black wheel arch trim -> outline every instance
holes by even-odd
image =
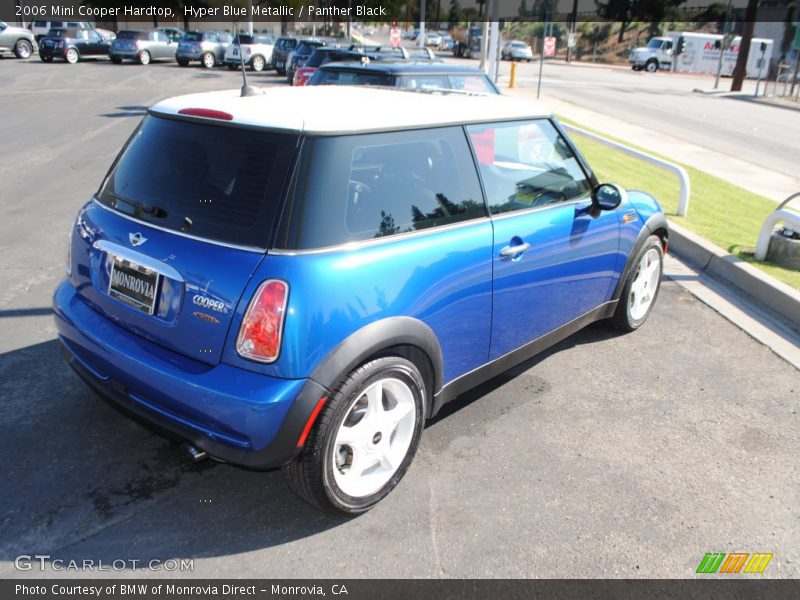
[[[611,300],[619,300],[626,281],[634,265],[634,261],[639,251],[650,236],[661,230],[666,232],[664,240],[665,246],[668,242],[668,223],[666,217],[663,212],[656,212],[647,219],[640,231],[629,255],[612,297]]]
[[[358,330],[339,343],[312,372],[310,379],[328,390],[334,389],[340,380],[371,357],[380,355],[391,349],[401,346],[410,346],[418,348],[426,357],[430,364],[432,389],[430,394],[435,396],[441,388],[443,377],[443,362],[441,348],[437,337],[431,328],[419,319],[408,317],[390,317],[369,324]]]

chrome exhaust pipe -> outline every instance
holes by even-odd
[[[207,458],[208,456],[207,452],[196,447],[185,443],[182,447],[184,451],[187,455],[190,460],[195,463],[199,462]]]

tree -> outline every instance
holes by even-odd
[[[618,43],[624,42],[624,35],[628,25],[632,19],[632,4],[631,0],[608,0],[605,2],[595,1],[598,8],[598,12],[601,17],[614,21],[620,21],[620,27],[618,39]]]
[[[731,92],[741,91],[746,73],[746,68],[757,15],[758,0],[748,0],[748,4],[745,12],[744,27],[738,53],[736,64],[733,71],[732,78]]]
[[[521,0],[518,10],[518,16],[523,17],[527,16],[528,12],[527,4],[526,0]]]
[[[448,15],[449,29],[451,29],[457,26],[460,20],[460,14],[461,10],[458,0],[450,0],[450,7]]]

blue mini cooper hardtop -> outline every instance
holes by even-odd
[[[419,93],[352,87],[275,89],[242,98],[236,90],[171,98],[151,108],[117,157],[95,195],[79,212],[70,233],[67,275],[54,294],[54,313],[65,358],[83,379],[112,405],[184,442],[195,458],[207,457],[255,469],[282,468],[293,491],[313,505],[338,514],[357,514],[370,508],[393,489],[409,467],[425,423],[444,403],[598,320],[607,319],[623,330],[635,330],[646,321],[658,293],[668,232],[664,214],[652,196],[601,183],[554,118],[537,105],[508,98]]]

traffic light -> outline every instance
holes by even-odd
[[[679,37],[677,43],[677,54],[682,54],[685,48],[685,38],[683,37]]]
[[[722,41],[720,40],[715,40],[714,44],[714,48],[719,51],[722,47]]]
[[[767,43],[765,42],[761,42],[760,46],[760,50],[763,55],[766,52],[767,48]]]

